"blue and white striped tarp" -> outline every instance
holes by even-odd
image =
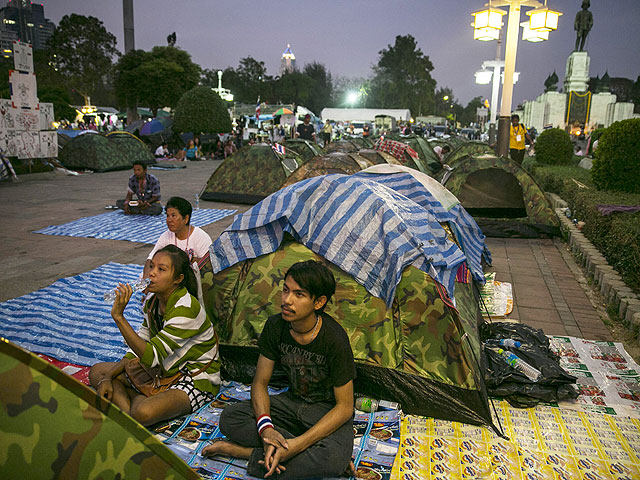
[[[430,191],[410,173],[403,173],[383,174],[369,173],[365,171],[352,175],[357,178],[376,181],[386,186],[412,200],[428,210],[441,223],[447,222],[454,228],[454,232],[467,258],[467,263],[475,280],[481,283],[485,282],[481,260],[483,255],[488,263],[491,263],[491,255],[485,244],[485,236],[471,215],[458,203],[447,210],[442,205]]]
[[[101,239],[118,240],[155,244],[162,233],[167,230],[165,215],[126,215],[122,210],[118,210],[94,216],[81,218],[65,224],[43,228],[34,232],[42,234],[64,236],[97,238]],[[237,210],[219,209],[201,209],[193,211],[191,224],[200,227],[214,222],[233,214]]]
[[[458,266],[465,260],[464,254],[447,236],[446,232],[431,213],[413,201],[376,182],[344,175],[325,175],[304,180],[274,193],[243,214],[237,215],[233,223],[214,243],[209,250],[214,273],[242,261],[275,251],[283,240],[284,232],[292,234],[296,240],[350,274],[372,294],[383,299],[390,306],[403,270],[407,265],[414,265],[442,284],[453,299],[454,281]]]
[[[130,283],[138,279],[142,271],[142,265],[109,263],[94,270],[72,277],[61,279],[49,286],[29,294],[0,303],[0,335],[32,352],[43,353],[64,361],[82,365],[91,365],[100,361],[119,361],[128,350],[124,340],[110,314],[111,306],[103,300],[104,292],[113,288],[120,282]],[[125,311],[125,317],[136,331],[142,322],[141,293],[135,293]]]

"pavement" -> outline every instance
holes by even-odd
[[[0,184],[0,204],[2,208],[2,225],[0,235],[0,301],[24,295],[49,285],[59,279],[88,271],[110,261],[143,264],[152,245],[133,242],[44,235],[31,232],[52,225],[57,225],[88,216],[104,213],[106,205],[112,205],[126,194],[127,179],[133,171],[123,171],[69,176],[59,172],[48,172],[21,176],[18,183],[4,182]],[[496,272],[496,279],[512,283],[514,295],[514,311],[507,317],[541,329],[547,334],[568,335],[594,340],[615,340],[603,319],[603,312],[581,271],[560,239],[490,239],[488,244],[493,256],[492,270]],[[217,161],[188,162],[186,169],[172,171],[148,170],[160,179],[163,202],[173,196],[181,196],[193,202],[195,197],[221,162]],[[233,215],[202,228],[214,239],[232,222]],[[233,208],[243,213],[251,206],[201,201],[200,208]]]

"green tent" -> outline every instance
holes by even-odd
[[[147,430],[113,404],[97,396],[94,391],[42,359],[1,338],[0,340],[0,477],[4,479],[111,479],[155,478],[170,479],[198,479],[198,475]]]
[[[401,135],[397,133],[384,137],[407,144],[418,153],[420,160],[418,163],[418,170],[429,175],[432,175],[439,171],[442,167],[437,155],[433,150],[432,146],[423,137],[414,134],[406,135]]]
[[[304,179],[327,174],[352,174],[374,165],[373,163],[366,158],[356,153],[331,152],[331,153],[318,156],[307,162],[302,165],[287,178],[280,188],[282,188],[295,183]]]
[[[288,176],[296,170],[303,163],[301,157],[291,149],[286,149],[286,155],[276,154],[273,148],[267,144],[246,145],[229,157],[216,169],[209,179],[200,198],[204,200],[249,204],[255,204],[280,188]]]
[[[94,133],[86,133],[75,137],[65,145],[59,153],[59,160],[67,169],[84,170],[92,170],[98,172],[127,169],[131,168],[132,164],[125,156],[120,148],[114,143],[109,141],[105,136]]]
[[[336,151],[347,153],[352,153],[357,152],[362,147],[350,138],[348,139],[343,139],[335,141],[329,144],[325,149],[326,152],[329,153]]]
[[[509,159],[488,154],[466,155],[448,163],[452,170],[448,171],[443,170],[438,178],[444,186],[456,196],[467,211],[475,218],[485,235],[497,237],[535,237],[559,235],[559,222],[547,197],[531,175],[519,165]]]
[[[448,164],[464,156],[468,156],[478,154],[494,154],[494,149],[484,142],[471,140],[463,143],[452,149],[452,151],[445,155],[444,162]]]
[[[305,162],[316,156],[320,155],[324,152],[323,148],[316,144],[307,140],[301,139],[287,139],[283,144],[285,147],[285,149],[289,149],[296,153],[301,157],[303,162]]]
[[[156,163],[155,156],[144,142],[136,136],[126,131],[115,131],[107,134],[107,138],[121,149],[126,159],[132,164],[136,161],[140,161],[147,165]]]
[[[400,402],[405,413],[424,415],[470,423],[492,425],[481,369],[476,360],[482,358],[477,330],[480,314],[471,284],[455,283],[456,308],[448,305],[440,294],[440,288],[432,278],[412,265],[404,270],[391,307],[387,308],[385,301],[372,295],[350,275],[287,236],[275,252],[241,262],[214,275],[207,256],[201,264],[202,285],[206,311],[213,318],[221,343],[221,353],[225,378],[251,382],[257,356],[256,342],[267,317],[280,312],[280,287],[285,272],[293,263],[310,259],[323,261],[336,277],[337,291],[326,311],[340,323],[349,335],[357,366],[356,392],[374,397]]]
[[[357,152],[357,154],[365,158],[371,162],[376,165],[381,164],[388,164],[401,165],[401,162],[397,160],[394,156],[386,152],[376,150],[372,149],[362,149]]]

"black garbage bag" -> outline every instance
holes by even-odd
[[[502,322],[485,323],[480,326],[480,334],[487,367],[485,379],[489,395],[504,398],[512,405],[519,408],[527,408],[535,406],[540,402],[556,402],[570,398],[577,398],[576,378],[560,367],[557,357],[549,347],[549,341],[542,331],[520,323]],[[521,359],[541,372],[541,377],[534,381],[508,364],[499,353],[499,349],[510,351]],[[522,342],[519,348],[511,348],[498,345],[500,339],[510,339]]]

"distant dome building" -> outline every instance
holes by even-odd
[[[294,55],[291,49],[290,44],[287,44],[287,47],[282,54],[281,60],[280,73],[281,76],[286,73],[292,73],[295,69],[295,64],[296,60]]]

